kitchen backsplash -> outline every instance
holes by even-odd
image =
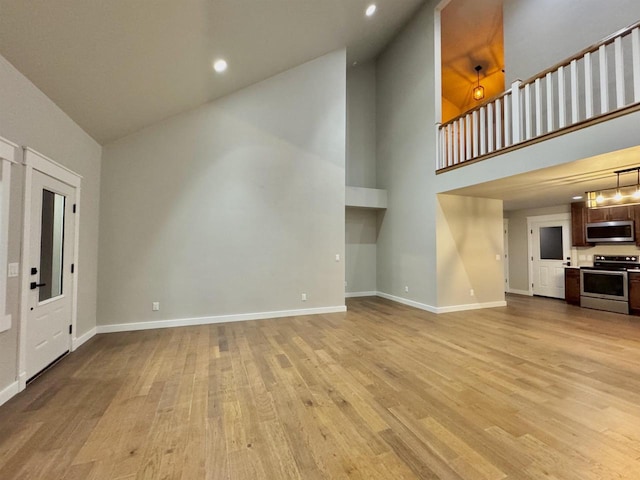
[[[640,255],[640,249],[634,244],[600,244],[593,247],[572,247],[571,252],[571,266],[593,266],[593,255]]]

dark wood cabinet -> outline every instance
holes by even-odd
[[[575,247],[581,247],[590,246],[590,244],[586,242],[585,224],[587,223],[587,208],[584,202],[576,202],[571,204],[572,239],[572,245]]]
[[[587,223],[595,223],[609,221],[609,214],[610,208],[598,208],[596,209],[587,209]]]
[[[640,273],[632,272],[628,272],[629,298],[629,309],[631,314],[636,315],[640,315]]]
[[[571,304],[578,305],[580,304],[580,270],[577,268],[565,268],[565,298],[566,302]],[[640,291],[640,273],[638,279],[639,281],[638,287]]]

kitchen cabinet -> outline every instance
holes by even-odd
[[[572,239],[572,245],[575,247],[583,247],[590,246],[590,244],[586,242],[585,224],[587,223],[587,208],[584,202],[576,202],[571,204]]]
[[[631,314],[636,315],[640,315],[640,272],[628,272],[628,284],[629,288],[628,292],[629,296],[629,310]]]
[[[575,305],[580,305],[580,268],[565,268],[565,299],[567,303]],[[640,301],[640,272],[638,278],[639,299]],[[639,307],[640,309],[640,302]]]

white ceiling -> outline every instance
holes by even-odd
[[[640,146],[585,159],[554,167],[547,168],[447,192],[453,194],[485,198],[502,199],[504,203],[504,210],[516,210],[561,205],[573,202],[572,196],[583,195],[587,191],[616,187],[616,177],[613,172],[625,168],[637,167],[640,154]],[[636,174],[627,174],[620,177],[621,185],[635,184],[637,180]]]
[[[0,53],[25,75],[96,140],[103,144],[131,133],[170,116],[193,108],[339,48],[347,47],[349,63],[366,61],[376,55],[425,0],[375,0],[379,11],[371,18],[364,17],[364,10],[373,0],[18,0],[0,0]],[[211,62],[219,56],[228,60],[229,70],[223,75],[214,75]]]

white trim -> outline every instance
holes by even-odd
[[[345,298],[368,297],[373,296],[377,296],[377,292],[375,291],[363,291],[361,292],[345,292]]]
[[[499,301],[479,303],[456,305],[440,307],[436,307],[411,300],[377,291],[377,296],[399,303],[410,306],[433,313],[438,314],[480,309],[502,307],[507,305],[506,301]]]
[[[0,406],[7,402],[9,400],[20,392],[19,384],[18,381],[14,381],[2,390],[0,392]]]
[[[509,265],[510,261],[509,250],[509,218],[503,218],[503,258],[504,264],[503,268],[505,276],[505,292],[510,292],[510,272]]]
[[[74,337],[72,340],[72,351],[74,351],[89,340],[94,336],[96,335],[97,331],[97,327],[95,327],[83,334],[79,337]]]
[[[73,171],[38,152],[28,147],[24,147],[24,158],[23,162],[25,166],[29,166],[56,179],[76,188],[80,186],[82,176]]]
[[[519,294],[517,295],[533,296],[532,292],[528,290],[522,290],[511,288],[510,288],[508,292],[508,293]]]
[[[442,307],[438,307],[437,312],[438,314],[455,312],[473,310],[491,308],[504,307],[508,304],[505,300],[499,301],[489,302],[468,304],[448,306]]]
[[[0,136],[0,159],[5,160],[11,163],[16,164],[18,163],[15,158],[16,156],[16,152],[20,147],[16,144]]]
[[[438,308],[433,306],[414,301],[382,292],[377,292],[377,296],[399,303],[410,306],[433,313],[438,313]]]
[[[81,180],[82,176],[28,147],[23,147],[24,182],[23,193],[23,223],[21,252],[22,266],[20,285],[20,309],[18,351],[18,372],[19,384],[21,392],[26,386],[26,375],[27,326],[29,295],[30,268],[28,259],[30,254],[32,176],[34,169],[55,179],[67,184],[75,189],[75,196],[76,212],[74,220],[74,244],[73,262],[75,266],[72,279],[71,322],[73,332],[77,331],[77,303],[78,299],[79,249],[80,203]],[[76,344],[69,334],[69,348],[73,352],[81,343]]]
[[[10,142],[6,141],[0,137],[0,168],[2,172],[2,176],[0,182],[0,333],[11,329],[12,323],[11,315],[6,315],[7,268],[8,262],[8,245],[10,206],[11,176],[12,163],[16,163],[15,157],[17,145]]]
[[[96,330],[97,334],[131,331],[202,325],[257,320],[321,314],[346,312],[346,306],[323,307],[294,310],[276,311],[226,315],[202,317],[141,322],[122,324],[97,325]]]

